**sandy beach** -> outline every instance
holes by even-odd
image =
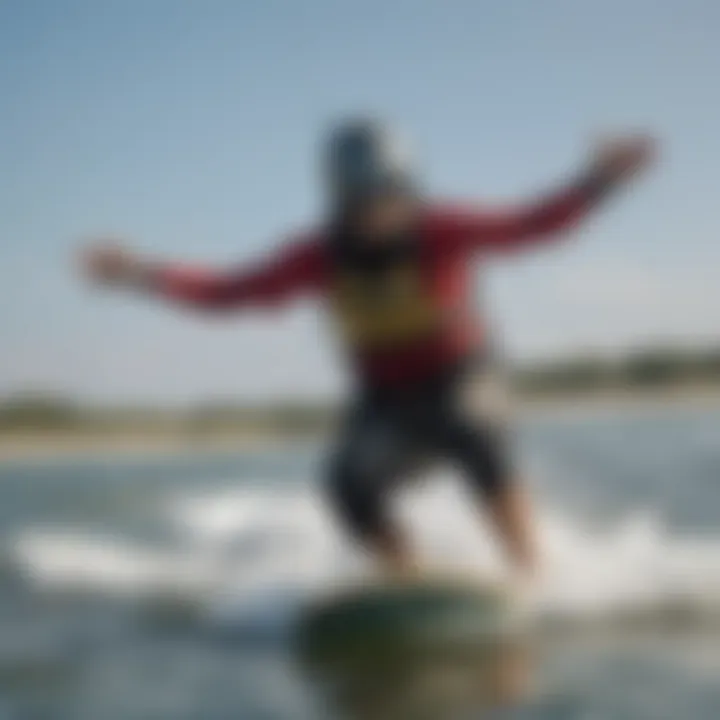
[[[0,434],[0,463],[22,460],[65,458],[76,456],[87,457],[166,455],[181,453],[228,453],[287,444],[311,437],[321,439],[322,433],[304,436],[228,429],[202,435],[194,435],[158,429],[144,432],[132,431],[96,433],[77,431],[17,431]],[[516,420],[550,417],[564,418],[576,416],[585,417],[608,413],[638,413],[678,411],[706,407],[720,407],[720,387],[695,387],[644,393],[615,392],[574,398],[538,398],[522,400],[516,404],[513,414]]]
[[[186,436],[161,433],[147,433],[140,435],[125,433],[102,436],[79,433],[63,433],[59,432],[17,433],[0,437],[0,462],[28,459],[41,459],[64,458],[75,456],[89,457],[98,456],[126,456],[169,455],[177,453],[211,453],[228,452],[265,447],[287,442],[288,438],[268,434],[256,435],[247,433],[219,434],[203,438],[190,438]]]

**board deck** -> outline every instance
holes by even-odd
[[[311,604],[306,610],[298,627],[300,644],[305,655],[360,654],[378,657],[389,652],[425,647],[475,645],[487,643],[512,629],[516,616],[514,598],[509,589],[498,583],[458,577],[425,577],[413,580],[392,582],[379,582],[341,589]]]

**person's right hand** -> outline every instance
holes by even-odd
[[[100,240],[87,245],[81,250],[79,258],[80,269],[83,275],[92,282],[105,285],[121,285],[134,283],[142,274],[143,262],[138,256],[117,241],[107,240]]]

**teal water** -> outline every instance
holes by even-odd
[[[720,410],[667,408],[657,411],[557,416],[524,423],[517,436],[518,449],[537,500],[547,570],[533,597],[534,632],[517,663],[523,687],[497,708],[481,687],[488,668],[472,658],[411,663],[374,677],[344,677],[339,685],[299,664],[292,652],[292,628],[302,603],[333,584],[365,572],[363,561],[332,524],[318,491],[322,449],[311,445],[259,452],[4,463],[0,468],[0,717],[63,720],[273,718],[277,720],[328,717],[546,718],[550,719],[717,720],[720,710]],[[473,572],[492,571],[499,563],[490,533],[478,525],[451,473],[443,471],[399,502],[427,559]]]

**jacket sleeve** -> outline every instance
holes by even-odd
[[[159,296],[186,306],[207,310],[226,310],[250,307],[269,307],[283,304],[302,295],[311,294],[319,289],[323,281],[323,262],[320,244],[314,243],[292,243],[259,264],[223,271],[174,264],[158,267],[155,271],[152,287]]]
[[[539,245],[552,239],[575,227],[589,212],[597,206],[605,194],[605,188],[589,182],[579,182],[551,196],[517,207],[504,210],[487,210],[454,207],[440,212],[440,242],[451,247],[472,250],[512,251]]]

